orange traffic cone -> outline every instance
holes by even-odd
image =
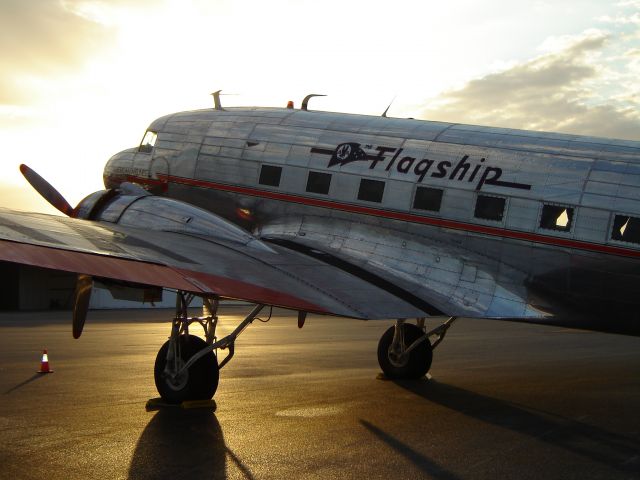
[[[50,369],[48,358],[48,354],[46,349],[44,349],[41,361],[40,370],[36,373],[42,373],[40,374],[49,373],[53,373],[53,370]]]

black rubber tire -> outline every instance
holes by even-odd
[[[157,389],[161,397],[168,403],[179,404],[188,400],[208,400],[212,398],[217,388],[219,379],[219,371],[216,355],[212,352],[208,353],[193,364],[187,371],[188,376],[186,382],[182,388],[176,389],[169,384],[163,375],[169,344],[168,340],[160,349],[157,355],[154,368],[154,376]],[[185,362],[195,354],[206,346],[206,342],[199,337],[192,335],[180,335],[180,344],[181,358]]]
[[[395,327],[391,326],[382,336],[378,345],[378,362],[386,377],[393,379],[415,379],[423,377],[429,370],[431,366],[433,357],[431,345],[428,339],[424,341],[409,353],[409,357],[407,362],[404,366],[400,367],[393,365],[389,358],[389,349],[393,340]],[[424,331],[415,325],[406,323],[402,325],[404,335],[405,345],[409,346],[416,340],[424,335]]]

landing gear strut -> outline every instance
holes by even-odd
[[[457,317],[451,317],[442,324],[430,331],[426,332],[423,318],[417,320],[417,325],[405,323],[405,319],[400,319],[382,335],[378,345],[378,362],[384,373],[388,378],[401,379],[415,379],[424,376],[429,370],[432,362],[433,350],[443,339],[447,331]],[[434,337],[433,342],[430,337]]]
[[[172,322],[171,335],[168,340],[160,349],[155,360],[154,377],[157,389],[163,399],[170,403],[178,404],[188,400],[206,400],[212,398],[217,388],[219,379],[219,370],[226,365],[233,356],[236,338],[257,316],[264,305],[257,305],[239,326],[231,333],[218,341],[215,334],[218,321],[217,313],[219,298],[203,298],[203,315],[199,317],[188,317],[188,307],[195,295],[179,291],[176,300],[176,314]],[[204,331],[205,339],[189,334],[189,326],[194,323],[199,323]],[[219,349],[228,349],[228,355],[219,363],[215,351]]]

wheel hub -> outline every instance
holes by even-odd
[[[189,377],[188,370],[184,370],[176,375],[171,373],[165,372],[164,378],[167,385],[170,388],[175,391],[180,391],[187,385]],[[176,363],[176,371],[180,371],[185,363],[182,359],[178,359]]]
[[[408,362],[408,355],[402,352],[398,352],[390,345],[388,352],[388,358],[391,365],[397,368],[402,368],[406,366]]]

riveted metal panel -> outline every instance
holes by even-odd
[[[506,222],[505,224],[507,228],[512,228],[523,231],[534,231],[538,218],[539,206],[539,202],[532,200],[516,198],[511,198],[509,201],[509,208],[506,214]]]
[[[295,111],[293,114],[282,120],[281,125],[292,127],[307,127],[319,129],[326,129],[329,125],[331,121],[330,117],[326,115],[317,115],[316,112]]]
[[[295,145],[305,145],[310,147],[318,144],[322,135],[324,131],[320,129],[312,129],[307,128],[303,129],[297,129],[295,139],[294,141]]]
[[[638,215],[640,211],[640,198],[636,197],[636,199],[630,198],[620,198],[618,197],[613,200],[613,205],[612,210],[619,212],[633,212]]]
[[[274,125],[278,125],[282,122],[282,117],[278,116],[250,115],[239,115],[233,122],[240,122],[252,124]]]
[[[168,137],[172,135],[176,135],[185,136],[189,134],[193,129],[197,122],[181,122],[169,121],[162,130],[162,134]]]
[[[277,125],[271,125],[257,124],[254,129],[251,135],[251,140],[260,141],[282,143],[290,144],[294,142],[297,132],[285,127]]]
[[[609,212],[603,210],[591,208],[581,207],[579,217],[577,214],[574,218],[575,226],[575,237],[588,241],[599,242],[605,243],[606,239],[610,216]]]
[[[269,142],[266,146],[261,158],[263,162],[279,164],[284,164],[289,154],[290,149],[292,145],[285,143],[279,143]]]
[[[604,208],[612,202],[616,203],[617,199],[612,200],[611,196],[607,195],[596,194],[588,193],[584,193],[581,200],[581,205],[586,207],[599,208]]]
[[[218,146],[231,147],[241,149],[246,146],[246,140],[242,139],[206,136],[203,141],[203,145],[214,145]]]
[[[637,188],[638,185],[640,185],[640,175],[636,173],[631,174],[633,173],[626,172],[622,177],[620,182],[621,188],[621,192],[624,187],[625,187],[629,186]]]
[[[233,138],[245,139],[249,138],[255,127],[254,123],[247,123],[238,121],[234,121],[232,128],[231,126]]]
[[[228,146],[221,146],[220,148],[219,155],[220,157],[224,157],[237,160],[241,158],[243,152],[243,148],[236,148]]]
[[[307,169],[296,167],[283,168],[279,189],[291,193],[301,194],[304,193],[307,179]]]
[[[206,156],[214,156],[219,155],[221,146],[203,144],[200,150],[200,154]]]
[[[185,141],[187,136],[186,133],[172,133],[163,131],[158,134],[158,142],[168,142],[181,143]]]
[[[467,220],[471,218],[473,211],[475,199],[475,193],[470,191],[465,191],[457,189],[449,189],[447,193],[447,201],[443,203],[441,210],[443,216],[449,217],[454,219]]]
[[[385,190],[383,198],[383,207],[400,210],[405,208],[409,198],[410,200],[413,188],[413,184],[405,181],[386,180]]]
[[[175,152],[180,150],[184,147],[184,142],[177,142],[169,141],[161,139],[158,139],[154,148],[154,153],[158,153],[163,150]]]
[[[266,148],[266,143],[257,146],[246,148],[242,151],[242,160],[251,161],[260,161],[263,157],[263,153]]]
[[[360,176],[354,175],[338,174],[331,180],[336,183],[334,192],[335,192],[337,200],[355,201],[360,182]]]
[[[619,186],[618,184],[609,182],[595,181],[591,179],[586,182],[584,192],[587,193],[607,196],[614,197],[618,194]]]
[[[233,122],[227,121],[215,121],[211,123],[209,128],[207,132],[207,136],[216,137],[233,137],[232,131],[234,126]]]
[[[620,185],[617,190],[616,194],[619,198],[632,199],[638,199],[638,188],[634,186],[630,185]],[[630,183],[635,180],[634,185],[640,185],[640,177],[634,178],[629,178]],[[633,177],[632,175],[628,177]]]
[[[251,184],[257,183],[258,167],[257,163],[253,162],[238,162],[235,158],[215,157],[201,155],[198,162],[196,173],[199,179],[212,180],[232,183]]]
[[[287,157],[286,162],[289,165],[293,165],[305,167],[309,166],[310,160],[310,150],[307,146],[293,145],[290,150]],[[326,167],[324,163],[321,167],[322,168]]]

